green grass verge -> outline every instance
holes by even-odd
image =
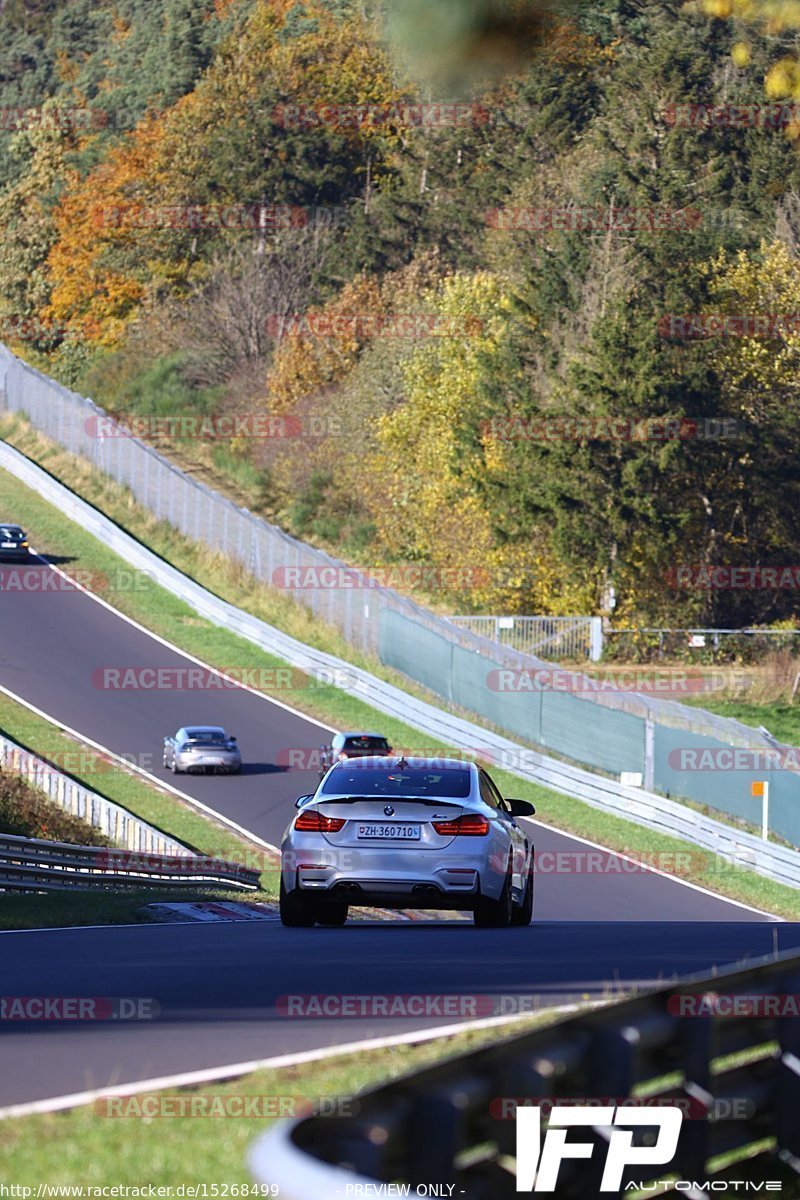
[[[97,506],[181,570],[223,598],[328,652],[339,654],[414,692],[402,676],[389,672],[345,645],[339,636],[288,599],[259,584],[238,567],[188,541],[135,505],[129,494],[92,469],[89,464],[49,445],[17,419],[0,425],[0,431],[63,482]],[[800,892],[728,864],[710,854],[696,852],[687,860],[687,843],[634,824],[501,770],[492,770],[503,792],[534,802],[543,821],[614,849],[642,856],[679,856],[681,877],[724,895],[793,919],[800,917]],[[283,664],[251,643],[198,617],[184,602],[150,583],[146,589],[122,591],[106,597],[119,609],[192,654],[217,667],[280,668]],[[124,562],[13,477],[0,472],[0,508],[26,524],[33,544],[43,552],[69,556],[68,571],[95,571],[112,577],[130,570]],[[263,688],[264,692],[338,728],[379,727],[397,747],[422,747],[435,753],[448,747],[393,718],[383,716],[352,694],[312,680],[305,686],[294,674],[291,687]]]
[[[701,707],[722,716],[736,719],[744,724],[756,727],[763,725],[780,742],[795,746],[800,745],[800,704],[793,704],[786,701],[745,702],[738,700],[716,700],[704,695],[702,700],[693,700],[687,701],[697,707]]]
[[[168,1185],[195,1182],[238,1184],[253,1182],[245,1161],[253,1140],[275,1121],[269,1117],[168,1117],[157,1119],[134,1117],[106,1118],[102,1102],[92,1105],[62,1112],[0,1121],[0,1153],[6,1178],[36,1186],[39,1182],[102,1185],[111,1182]],[[408,1072],[559,1020],[553,1012],[528,1017],[499,1028],[469,1031],[415,1045],[403,1045],[346,1055],[293,1067],[259,1071],[231,1082],[209,1083],[190,1090],[169,1089],[158,1093],[159,1097],[192,1096],[200,1106],[218,1096],[230,1107],[233,1097],[260,1097],[263,1109],[284,1099],[284,1114],[294,1098],[345,1097]]]

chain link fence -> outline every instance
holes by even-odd
[[[296,539],[190,477],[153,448],[131,436],[93,402],[57,384],[0,347],[0,411],[22,413],[41,432],[129,489],[138,502],[187,536],[233,558],[265,586],[277,587],[337,629],[351,645],[370,653],[463,710],[479,714],[493,725],[561,756],[608,773],[640,775],[644,788],[690,799],[751,823],[758,820],[757,805],[750,799],[749,783],[763,779],[770,781],[770,828],[794,845],[800,845],[800,774],[768,759],[776,745],[769,736],[739,722],[669,699],[646,678],[640,691],[627,686],[597,687],[585,674],[558,669],[558,680],[547,661],[461,627],[431,612],[365,574]],[[751,768],[715,768],[713,754],[731,747],[747,748],[762,756]],[[686,749],[713,752],[709,769],[680,766]]]
[[[583,616],[508,616],[454,615],[448,619],[458,627],[523,653],[537,655],[547,659],[582,660],[600,661],[603,651],[603,639],[602,618]]]

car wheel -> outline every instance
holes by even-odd
[[[473,913],[473,919],[475,926],[482,928],[506,928],[511,925],[513,910],[513,902],[511,892],[511,878],[509,870],[506,877],[500,897],[496,901],[486,897],[480,897]]]
[[[348,916],[349,906],[344,903],[329,903],[319,905],[316,910],[316,923],[322,926],[337,927],[344,926]]]
[[[289,927],[312,927],[315,923],[315,916],[310,898],[304,895],[297,889],[291,892],[286,891],[283,880],[281,878],[279,898],[280,919],[283,925]]]
[[[229,773],[236,775],[242,774],[242,767],[240,763],[239,765],[231,768]]]
[[[515,907],[512,912],[511,921],[511,926],[525,926],[529,925],[532,919],[533,911],[534,889],[534,875],[533,864],[532,862],[528,873],[526,887],[522,903],[519,907]]]

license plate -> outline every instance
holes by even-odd
[[[223,765],[223,759],[218,757],[202,757],[200,761],[202,765]]]
[[[3,548],[10,549],[14,549],[18,548],[18,544],[14,542],[3,542],[0,544]]]
[[[360,824],[357,828],[357,837],[361,839],[367,839],[416,840],[420,839],[421,833],[420,825],[396,824]]]

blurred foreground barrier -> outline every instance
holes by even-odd
[[[800,956],[791,954],[751,969],[697,978],[623,1002],[584,1012],[549,1027],[425,1069],[357,1097],[354,1116],[313,1116],[277,1125],[251,1148],[250,1165],[257,1182],[275,1187],[282,1200],[342,1200],[357,1196],[441,1196],[474,1200],[506,1200],[531,1191],[538,1156],[535,1135],[538,1123],[530,1106],[541,1106],[542,1145],[550,1148],[543,1126],[552,1105],[617,1108],[620,1129],[610,1129],[610,1117],[567,1131],[567,1143],[589,1143],[590,1155],[560,1161],[555,1189],[539,1189],[561,1200],[584,1200],[637,1194],[633,1186],[672,1176],[669,1192],[698,1199],[719,1191],[800,1195],[800,1019]],[[600,1190],[612,1137],[635,1123],[633,1146],[619,1180],[611,1189]],[[676,1150],[665,1160],[651,1154],[659,1115],[676,1108],[682,1112]],[[518,1142],[516,1113],[526,1106]]]

